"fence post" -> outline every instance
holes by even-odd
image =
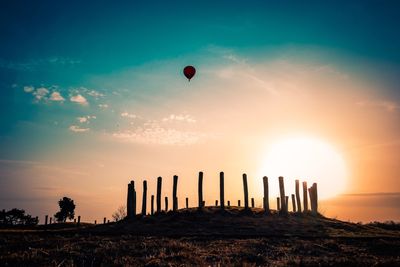
[[[142,207],[142,216],[146,216],[147,202],[147,182],[145,179],[143,182],[143,190]]]
[[[307,190],[309,191],[311,207],[311,211],[313,215],[317,215],[318,211],[316,210],[318,209],[317,204],[317,184],[315,183]]]
[[[295,192],[296,196],[297,208],[297,212],[301,212],[301,202],[300,198],[299,185],[299,180],[297,180],[299,179],[295,180]]]
[[[296,202],[295,195],[293,194],[291,194],[292,204],[293,212],[296,212]]]
[[[176,211],[178,208],[177,193],[177,189],[178,177],[179,176],[175,175],[173,177],[173,200],[172,198],[173,202],[173,211]]]
[[[224,209],[224,172],[220,172],[220,205],[221,209]],[[216,206],[218,206],[218,201],[216,201]]]
[[[80,225],[81,217],[79,214],[78,219],[77,225],[79,226]]]
[[[253,209],[255,205],[254,198],[251,198],[251,206]]]
[[[215,200],[215,206],[218,207],[218,200]]]
[[[238,207],[242,206],[241,205],[241,200],[238,200]]]
[[[203,172],[200,171],[199,173],[198,182],[198,198],[199,204],[198,202],[198,207],[200,210],[203,206],[204,208],[203,197]]]
[[[133,193],[133,217],[137,216],[136,215],[136,204],[137,206],[136,202],[137,204],[136,200],[137,200],[136,194],[136,190],[134,190]]]
[[[74,223],[76,223],[76,218],[74,218]]]
[[[284,179],[281,175],[278,179],[279,179],[280,196],[281,203],[280,207],[281,207],[280,211],[282,212],[280,213],[286,213],[286,199],[284,187]]]
[[[157,213],[161,212],[161,198],[162,182],[162,177],[158,177],[157,180]]]
[[[48,223],[48,215],[46,215],[45,218],[45,225],[49,224]]]
[[[289,203],[288,205],[289,200],[289,196],[285,196],[285,212],[288,213],[288,207]]]
[[[50,217],[49,225],[50,224],[52,224],[52,217]]]
[[[308,201],[307,186],[307,182],[304,181],[302,184],[303,184],[303,204],[304,208],[303,211],[306,212],[308,211]]]
[[[154,195],[151,195],[151,215],[155,214],[154,213]]]
[[[94,222],[95,226],[97,224],[97,220],[95,220]]]
[[[230,207],[230,201],[228,199],[227,204],[227,206]]]
[[[263,179],[264,195],[263,200],[263,204],[264,212],[268,214],[270,213],[269,202],[269,194],[268,181],[268,177],[266,176],[264,176]]]
[[[103,220],[103,224],[106,224],[106,217],[104,217]]]
[[[202,206],[205,207],[205,201],[202,201]]]
[[[281,198],[277,197],[277,211],[280,211],[281,207],[280,206],[280,199]]]
[[[127,200],[127,218],[132,218],[132,198],[133,200],[132,191],[132,180],[129,184],[128,182]]]
[[[168,198],[169,197],[165,196],[165,212],[168,212]]]
[[[245,209],[248,209],[249,208],[248,197],[248,189],[247,180],[247,176],[245,173],[241,176],[243,177],[243,181],[244,197],[244,203]]]
[[[132,217],[135,217],[136,215],[136,193],[134,181],[133,180],[131,181],[132,187],[132,213]]]
[[[317,183],[315,183],[313,184],[314,190],[314,199],[315,213],[317,216],[318,212],[318,196],[317,187]]]
[[[188,197],[186,197],[186,209],[190,208],[189,207],[188,201]]]
[[[134,181],[132,180],[128,185],[127,205],[127,217],[129,218],[133,218],[136,214],[136,193],[134,185]]]

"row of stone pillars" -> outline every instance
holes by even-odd
[[[316,215],[318,212],[318,203],[317,184],[315,183],[309,188],[307,188],[307,182],[303,182],[303,207],[302,209],[301,202],[299,180],[295,180],[295,194],[291,195],[293,213],[308,212],[308,194],[310,198],[311,208],[311,212]],[[136,193],[134,180],[128,184],[127,205],[127,218],[133,218],[137,214],[136,209]],[[278,177],[280,197],[277,197],[277,209],[281,215],[288,213],[289,197],[285,195],[284,181],[284,177]],[[154,195],[151,195],[151,209],[150,214],[158,213],[162,212],[161,205],[162,177],[158,177],[157,180],[156,205],[156,211],[154,211]],[[263,209],[266,214],[270,214],[269,197],[269,190],[268,177],[264,176],[263,179]],[[199,172],[198,181],[198,209],[202,209],[205,205],[205,201],[203,199],[203,172]],[[224,180],[224,172],[220,172],[220,193],[219,206],[221,209],[225,209]],[[173,201],[172,210],[174,211],[178,210],[177,186],[178,182],[178,176],[174,175],[173,178],[173,193],[172,197]],[[249,209],[249,197],[248,190],[247,175],[243,174],[244,205],[244,209]],[[141,215],[145,216],[147,213],[147,181],[143,180],[143,194]],[[168,211],[168,197],[165,197],[165,211]],[[254,198],[251,198],[251,207],[254,208]],[[188,199],[186,196],[186,208],[189,208]],[[218,206],[218,201],[217,199],[214,206]],[[230,200],[226,203],[230,208]],[[238,200],[238,205],[240,208],[240,200]]]

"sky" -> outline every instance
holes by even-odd
[[[64,196],[72,197],[77,205],[76,213],[88,222],[108,216],[126,202],[127,183],[134,179],[139,196],[144,178],[149,182],[149,194],[154,194],[157,176],[163,176],[163,195],[170,196],[172,192],[172,175],[179,175],[178,198],[182,207],[186,196],[193,207],[197,202],[197,172],[204,171],[205,203],[213,203],[219,192],[219,171],[225,171],[227,200],[243,199],[241,173],[248,173],[250,194],[261,206],[262,194],[262,176],[269,176],[271,191],[271,204],[274,209],[279,174],[285,176],[287,192],[294,193],[293,178],[319,183],[321,191],[320,209],[323,214],[345,220],[360,221],[400,221],[400,180],[397,172],[400,159],[400,36],[398,32],[400,5],[398,1],[123,1],[114,4],[108,1],[6,1],[0,2],[0,209],[21,208],[41,218],[58,210],[57,201]],[[181,71],[188,64],[196,67],[196,75],[189,83]],[[295,151],[295,145],[279,146],[289,140],[308,140]],[[321,156],[312,158],[304,155],[317,155],[317,147],[322,149]],[[304,169],[294,168],[298,162]]]

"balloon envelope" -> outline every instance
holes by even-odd
[[[196,69],[192,66],[186,66],[183,71],[183,72],[186,77],[190,81],[191,78],[195,75],[196,71]]]

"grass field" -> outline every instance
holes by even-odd
[[[261,210],[254,209],[249,213],[235,207],[222,211],[217,208],[206,208],[202,213],[194,209],[184,210],[174,213],[162,214],[102,225],[83,224],[79,227],[73,224],[53,224],[46,227],[42,226],[26,229],[0,229],[0,265],[5,266],[170,266],[229,266],[233,265],[254,266],[285,266],[289,265],[302,266],[400,266],[400,228],[398,224],[372,224],[362,225],[330,219],[318,216],[290,214],[286,217],[275,214],[264,216]]]

